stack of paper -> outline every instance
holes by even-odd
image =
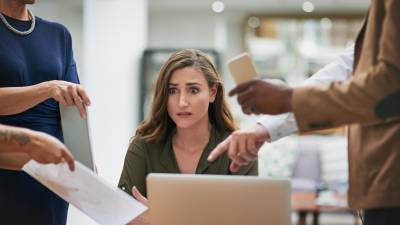
[[[100,224],[107,225],[124,225],[145,211],[148,208],[116,187],[109,184],[77,161],[75,162],[76,168],[74,172],[71,172],[66,164],[60,164],[56,165],[52,164],[43,165],[31,160],[22,169],[36,179],[48,188],[92,218]]]

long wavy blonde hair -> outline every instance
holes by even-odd
[[[202,72],[210,88],[216,86],[217,90],[215,101],[209,105],[208,114],[210,123],[218,129],[219,129],[231,132],[237,128],[225,98],[223,85],[220,76],[215,67],[205,53],[194,49],[186,49],[173,53],[170,57],[163,65],[160,69],[156,83],[155,90],[150,111],[146,118],[139,126],[136,131],[136,135],[140,136],[147,141],[152,143],[163,140],[167,135],[175,129],[176,125],[170,117],[167,111],[168,91],[168,85],[173,72],[181,68],[192,67]]]

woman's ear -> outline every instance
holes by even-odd
[[[212,103],[214,102],[218,91],[218,84],[214,84],[210,89],[210,95],[209,102]]]

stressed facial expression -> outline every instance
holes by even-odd
[[[180,69],[174,71],[169,81],[168,88],[168,105],[167,107],[169,116],[175,123],[178,128],[189,128],[199,123],[204,122],[208,123],[208,109],[210,103],[214,102],[217,89],[216,87],[209,87],[207,82],[202,72],[192,67],[188,67]]]

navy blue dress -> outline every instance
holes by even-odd
[[[63,80],[78,83],[79,81],[72,51],[71,37],[68,31],[64,26],[41,19],[36,16],[36,28],[32,33],[26,36],[17,35],[10,30],[0,21],[0,87],[17,87],[28,86],[51,80]],[[36,181],[24,172],[20,172],[0,169],[0,223],[6,225],[65,225],[67,216],[68,204],[58,196]],[[58,104],[54,99],[49,99],[32,108],[16,115],[0,116],[0,123],[42,131],[63,141]],[[27,30],[30,26],[30,21],[20,21],[6,16],[8,22],[15,28],[19,30]]]

